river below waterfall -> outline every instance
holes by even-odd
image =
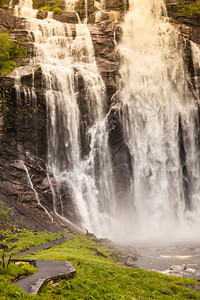
[[[125,247],[117,246],[120,248],[131,256],[134,257],[134,261],[133,266],[135,266],[143,269],[157,272],[168,275],[193,278],[198,281],[200,281],[200,244],[196,243],[187,243],[183,242],[183,243],[167,245],[158,245],[154,246],[152,245],[146,246],[148,245],[137,244],[133,246],[129,246]]]

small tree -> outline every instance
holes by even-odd
[[[5,4],[5,0],[0,0],[0,7],[3,7]]]
[[[2,201],[1,203],[0,201],[0,229],[6,229],[4,228],[8,227],[9,221],[9,216],[11,212],[11,209],[9,208],[5,211],[2,209],[3,205]]]
[[[13,249],[8,247],[7,243],[0,243],[0,266],[1,266],[3,270],[7,269],[11,261],[11,255],[12,257],[11,250]],[[10,218],[9,218],[11,211],[11,210],[9,207],[8,209],[4,211],[2,208],[4,203],[0,202],[0,230],[4,230],[8,228],[10,225]]]
[[[2,247],[5,249],[1,249],[0,252],[0,265],[4,271],[5,270],[8,268],[8,267],[11,261],[11,259],[12,255],[10,251],[12,250],[8,248],[7,244],[0,244],[0,247],[4,246]]]
[[[16,63],[15,60],[16,59],[20,57],[26,57],[27,55],[27,50],[24,48],[23,43],[24,42],[16,41],[12,40],[9,35],[9,33],[0,33],[0,73],[4,73],[8,74],[12,72],[15,66],[16,67],[20,65]]]
[[[186,15],[190,16],[195,15],[200,15],[200,0],[196,0],[195,2],[189,5],[182,5],[178,6],[182,9],[182,12]]]

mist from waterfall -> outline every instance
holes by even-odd
[[[200,211],[200,169],[198,131],[199,122],[198,113],[198,100],[192,95],[190,80],[183,58],[183,42],[179,33],[167,20],[165,4],[163,0],[131,0],[130,5],[130,12],[126,15],[123,27],[123,39],[119,47],[121,58],[121,93],[123,101],[123,127],[125,138],[131,154],[132,160],[133,177],[131,183],[131,192],[127,203],[129,203],[128,214],[132,210],[132,219],[122,219],[120,223],[126,225],[123,235],[125,240],[137,239],[146,240],[177,240],[195,238],[198,234]]]

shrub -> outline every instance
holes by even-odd
[[[5,4],[5,0],[0,0],[0,7],[3,7]]]
[[[12,72],[14,68],[14,67],[19,66],[14,60],[19,57],[26,57],[27,55],[27,51],[19,44],[23,44],[20,42],[21,43],[14,42],[14,41],[10,39],[10,37],[8,33],[3,33],[1,34],[0,35],[0,73],[4,73],[8,74]]]
[[[191,4],[186,6],[187,5],[181,5],[179,6],[184,14],[189,16],[196,15],[200,15],[200,0],[195,0],[197,1]]]
[[[50,11],[52,9],[48,6],[45,6],[40,8],[41,10]]]
[[[8,225],[9,221],[9,216],[11,212],[11,209],[10,208],[5,211],[2,210],[3,203],[0,202],[0,229],[3,229]]]
[[[6,61],[10,59],[10,52],[13,46],[13,42],[9,39],[9,34],[7,33],[3,33],[1,34],[0,35],[0,66]]]
[[[39,7],[38,0],[32,0],[33,4],[33,8],[36,9],[40,8]]]
[[[56,14],[61,14],[62,13],[62,9],[58,7],[56,7],[53,9],[53,13]]]

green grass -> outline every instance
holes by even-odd
[[[60,14],[62,13],[62,9],[63,3],[61,0],[57,0],[45,1],[45,2],[44,4],[43,2],[41,6],[38,2],[38,0],[33,0],[34,8],[38,8],[42,10],[51,11],[53,11],[54,14]]]
[[[0,0],[0,8],[4,6],[5,4],[5,0]]]
[[[62,13],[62,9],[59,7],[54,7],[56,8],[52,8],[54,9],[52,10],[54,14],[61,14]]]
[[[32,298],[28,296],[28,298],[27,298],[27,294],[23,292],[20,288],[15,285],[12,284],[12,282],[21,276],[27,276],[33,274],[37,272],[37,269],[31,265],[23,265],[25,264],[14,265],[13,263],[9,265],[8,269],[4,270],[0,267],[0,298],[1,300],[14,299],[28,299]]]
[[[35,232],[27,230],[20,232],[16,229],[17,230],[13,229],[14,233],[12,233],[9,228],[7,231],[0,231],[0,232],[4,237],[2,241],[0,242],[5,243],[6,243],[11,251],[12,255],[13,255],[22,251],[28,250],[31,246],[36,246],[44,244],[49,242],[55,240],[62,238],[66,236],[66,234],[60,233],[39,232]]]
[[[124,299],[128,300],[139,299],[200,299],[200,294],[184,287],[181,285],[198,284],[195,280],[187,278],[180,278],[167,276],[139,269],[125,268],[122,264],[118,263],[110,256],[113,250],[99,245],[98,240],[76,234],[74,239],[68,241],[60,245],[47,250],[37,252],[32,255],[26,255],[26,258],[68,261],[72,262],[77,272],[76,276],[68,281],[63,280],[55,286],[48,285],[42,290],[41,294],[33,299],[67,299],[71,300],[78,299],[117,299],[115,300]],[[108,257],[106,258],[95,255],[96,249],[97,249]]]

